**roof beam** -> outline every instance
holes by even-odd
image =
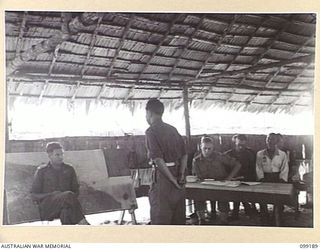
[[[282,69],[282,66],[284,65],[280,65],[277,70],[273,73],[268,80],[265,85],[265,87],[269,86],[270,83],[274,80],[276,76],[278,76]],[[310,61],[308,62],[307,62],[305,67],[303,67],[302,71],[297,75],[288,83],[287,84],[286,89],[288,88],[291,83],[292,83],[303,74],[304,70],[308,68],[311,63],[311,61]],[[312,39],[314,35],[312,35],[305,43],[301,45],[292,57],[293,59],[305,45],[306,44]],[[250,103],[251,102],[256,98],[258,98],[262,92],[260,92],[255,96],[257,97],[253,97],[253,99],[250,99]],[[280,96],[281,96],[281,92],[280,91],[278,97],[273,100],[270,106],[276,101],[277,101]]]
[[[143,73],[147,68],[150,64],[152,60],[167,38],[171,31],[171,30],[175,23],[177,21],[181,14],[176,14],[174,18],[169,25],[167,30],[165,34],[163,34],[163,38],[162,39],[156,47],[151,56],[149,56],[149,58],[147,62],[144,66],[139,75],[136,81],[136,82],[140,82],[139,81]]]
[[[151,56],[149,56],[149,58],[147,62],[142,69],[139,74],[136,80],[136,83],[139,83],[142,75],[147,68],[150,64],[152,60],[167,38],[170,33],[172,28],[181,15],[176,15],[168,26],[168,28],[162,39],[157,46],[153,52]],[[127,101],[133,94],[135,87],[134,85],[127,94],[124,99],[124,102],[128,102]]]
[[[308,64],[306,64],[305,68],[301,70],[301,72],[294,77],[289,83],[287,83],[285,88],[283,89],[288,89],[291,83],[292,83],[298,79],[303,73],[305,69],[306,68],[308,67],[310,63]],[[270,107],[283,95],[282,92],[279,92],[271,102],[270,106],[269,104]],[[265,85],[268,86],[268,83]],[[259,92],[260,96],[261,95],[260,93],[262,92]]]
[[[290,24],[290,21],[286,20],[282,25],[280,29],[281,30],[278,30],[276,34],[273,38],[268,41],[267,40],[267,45],[268,46],[264,47],[264,51],[258,56],[254,58],[254,59],[251,63],[251,64],[253,67],[257,65],[258,65],[259,61],[263,58],[268,51],[273,45],[275,42]],[[250,73],[250,71],[249,70],[241,80],[239,83],[240,86]]]
[[[80,72],[80,77],[82,80],[85,73],[85,70],[90,58],[92,51],[94,47],[99,29],[99,27],[104,15],[102,14],[100,14],[98,19],[94,30],[92,35],[88,51],[87,52],[86,58],[82,66],[81,73]],[[73,91],[73,95],[72,93],[71,99],[72,103],[75,99],[77,94],[81,86],[81,81],[78,81],[77,84],[76,88]],[[89,14],[89,21],[91,20],[91,16]]]
[[[48,72],[48,77],[50,77],[52,73],[54,65],[58,57],[58,53],[61,46],[61,44],[57,44],[53,52],[53,56]],[[64,34],[67,34],[68,32],[68,27],[67,29],[68,21],[72,20],[71,19],[71,16],[67,14],[63,13],[61,15],[62,24],[61,28],[61,32]],[[42,102],[43,96],[47,88],[48,88],[49,82],[48,80],[45,80],[44,84],[43,84],[41,92],[39,96],[39,104]]]
[[[200,76],[204,68],[208,62],[209,60],[216,51],[216,49],[220,47],[225,37],[228,33],[232,27],[235,23],[237,19],[239,16],[235,14],[231,22],[229,23],[227,28],[225,29],[224,30],[222,35],[219,39],[217,43],[213,49],[207,55],[202,65],[198,71],[198,72],[195,77],[195,79],[198,79]]]
[[[249,73],[265,69],[276,67],[281,67],[279,66],[295,63],[302,62],[300,63],[308,62],[312,61],[314,57],[313,55],[310,55],[306,56],[298,57],[291,59],[284,60],[277,62],[271,63],[258,65],[243,69],[240,70],[228,71],[218,74],[210,76],[202,77],[198,79],[187,81],[192,83],[202,81],[212,81],[222,76],[229,76],[241,74],[245,74],[248,75]],[[240,81],[242,81],[242,82],[246,79]],[[240,85],[242,84],[237,84]]]
[[[26,24],[28,13],[26,10],[23,15],[23,16],[20,28],[18,39],[16,45],[16,50],[15,57],[19,57],[20,56],[20,52],[22,47],[22,40],[26,26]]]
[[[198,79],[200,76],[203,70],[212,56],[214,55],[217,49],[218,48],[222,45],[221,44],[225,38],[225,37],[229,32],[239,16],[236,13],[233,17],[232,21],[229,23],[227,28],[225,28],[222,35],[219,39],[217,43],[211,51],[212,52],[207,53],[207,55],[200,68],[194,78],[194,79]],[[210,92],[210,88],[209,91],[204,94],[202,101],[203,100],[204,102],[208,94],[208,92]]]
[[[77,92],[79,91],[81,83],[82,82],[78,81],[77,82],[76,86],[74,86],[72,91],[73,91],[72,95],[71,96],[71,102],[73,102],[76,98]]]
[[[87,83],[91,84],[95,84],[100,86],[105,83],[105,79],[82,79],[78,77],[66,76],[62,77],[54,76],[49,77],[46,75],[16,75],[12,78],[16,81],[31,81],[31,82],[48,80],[51,82],[61,82],[67,84],[69,83],[73,85],[74,82],[81,82],[81,84]],[[250,85],[242,84],[244,85],[238,86],[237,84],[221,83],[217,83],[211,84],[213,83],[199,82],[201,83],[196,83],[191,86],[198,87],[203,87],[226,88],[233,88],[237,87],[239,89],[258,91],[261,90],[278,92],[284,90],[279,88],[269,88],[257,87]],[[131,88],[133,85],[138,86],[169,87],[178,87],[180,82],[177,83],[177,85],[171,84],[170,86],[164,84],[160,81],[152,81],[136,83],[134,79],[132,80],[129,79],[120,81],[121,80],[114,80],[110,79],[110,84],[113,84],[120,85],[118,84],[129,85]],[[291,89],[285,89],[286,92],[297,93],[301,93],[308,92],[311,90]]]
[[[200,19],[197,26],[196,27],[193,31],[188,38],[188,39],[185,45],[180,49],[179,48],[180,53],[179,54],[175,59],[175,61],[172,68],[169,73],[168,80],[170,81],[171,78],[173,73],[180,61],[183,54],[188,48],[190,44],[193,40],[193,37],[197,32],[200,28],[203,23],[204,18],[205,20],[205,15],[203,15]]]
[[[110,79],[114,66],[115,61],[117,60],[120,52],[124,44],[125,39],[132,24],[134,20],[134,15],[132,14],[122,34],[122,36],[120,40],[119,46],[118,46],[114,56],[111,61],[110,66],[107,73],[107,81]],[[97,100],[99,100],[101,96],[104,92],[106,88],[106,84],[104,84],[100,90],[97,96]]]
[[[88,63],[94,46],[97,38],[97,36],[99,29],[100,24],[103,18],[103,15],[101,15],[98,19],[96,25],[96,26],[91,37],[89,48],[87,52],[86,58],[83,64],[80,75],[82,76],[80,76],[82,79],[85,73],[85,69]]]
[[[55,99],[69,99],[69,97],[63,96],[50,96],[46,95],[42,97],[44,98]],[[161,99],[166,100],[181,100],[181,95],[177,95],[179,96],[169,97],[164,97]],[[94,97],[79,97],[79,96],[75,98],[79,100],[93,100],[97,99],[93,96]],[[123,98],[107,97],[101,97],[101,99],[106,100],[117,100],[121,101],[122,99]],[[131,98],[128,100],[133,101],[142,101],[150,99],[148,98]],[[29,98],[38,98],[38,95],[30,94],[26,94],[22,97]],[[216,98],[207,98],[208,101],[219,101],[224,102],[224,99]],[[278,103],[280,104],[275,104],[275,106],[287,106],[291,104],[289,103]],[[296,106],[307,107],[309,107],[309,105],[301,104],[296,104]],[[268,103],[254,102],[254,104],[262,105],[266,105]],[[236,103],[243,103],[243,101],[240,101],[232,100],[229,102]],[[19,94],[10,94],[10,96],[14,96],[19,97]],[[201,99],[202,98],[198,99],[201,100]]]
[[[255,29],[248,38],[246,42],[247,45],[250,41],[265,22],[269,20],[269,16],[266,17],[260,20],[260,22]],[[227,71],[231,65],[235,62],[236,59],[246,47],[246,45],[243,45],[240,50],[238,55],[235,55],[232,60],[228,64],[224,71]],[[236,89],[233,89],[233,90],[231,94],[230,94],[229,98],[226,99],[226,103],[227,102],[233,97],[233,95],[232,93],[234,93]]]
[[[162,95],[169,91],[182,92],[180,91],[184,89],[181,86],[173,87],[149,86],[147,85],[134,86],[137,90],[148,91],[158,91],[158,99],[161,99]],[[132,88],[132,85],[120,85],[116,83],[111,83],[106,86],[107,88],[118,89],[128,89]],[[301,92],[295,93],[297,92],[289,93],[287,94],[282,94],[282,96],[291,97],[310,97],[310,94]],[[73,82],[51,82],[51,84],[68,86],[75,87],[77,83]],[[194,94],[203,93],[203,87],[197,86],[190,89],[190,94]],[[230,94],[232,91],[222,90],[216,90],[212,89],[209,94]],[[104,85],[100,83],[96,83],[84,82],[80,85],[85,86],[90,86],[99,87]],[[242,96],[251,95],[256,95],[252,92],[236,92],[233,94]],[[23,80],[25,81],[17,81],[19,83],[27,85],[31,85],[35,83],[34,79],[29,81]],[[14,79],[9,77],[9,85],[15,84]],[[275,94],[268,93],[264,93],[260,96],[275,96]],[[12,92],[8,94],[17,94]],[[15,88],[16,93],[18,89]]]
[[[33,46],[22,53],[17,57],[10,62],[6,70],[6,75],[10,75],[23,64],[33,58],[42,53],[55,49],[57,45],[68,39],[69,39],[70,35],[68,33],[64,33],[60,31],[57,31],[53,36],[48,39],[41,42]],[[82,19],[80,20],[88,20],[90,15],[90,13],[83,13],[82,15]],[[73,20],[72,19],[69,23],[69,28],[70,30],[71,26]],[[78,31],[76,28],[72,31]],[[97,18],[95,17],[97,16],[93,17],[91,18]]]

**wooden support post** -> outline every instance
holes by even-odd
[[[190,142],[191,138],[190,123],[189,109],[188,102],[189,102],[188,95],[188,86],[186,83],[183,87],[183,101],[184,107],[185,125],[185,131],[187,140],[186,143],[187,153],[191,152],[190,151]],[[189,213],[192,213],[192,200],[188,199],[188,205]]]
[[[9,79],[9,82],[11,83],[7,84],[6,97],[6,103],[4,113],[5,111],[5,153],[10,152],[9,149],[9,135],[10,131],[9,120],[8,111],[9,113],[9,91],[8,89],[9,84],[11,84],[12,84],[12,79]]]
[[[184,107],[185,125],[185,129],[187,141],[187,148],[189,151],[189,145],[191,136],[190,127],[190,118],[189,114],[188,97],[188,87],[189,86],[185,85],[183,87],[183,103]]]

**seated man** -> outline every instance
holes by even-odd
[[[34,180],[32,185],[31,194],[34,200],[38,202],[41,220],[52,220],[59,217],[62,225],[72,225],[76,224],[83,225],[89,225],[82,212],[81,206],[77,198],[79,191],[79,186],[76,174],[73,167],[63,162],[63,149],[60,143],[57,142],[47,143],[46,150],[50,161],[48,164],[38,167],[34,177]]]
[[[230,180],[235,177],[238,172],[241,168],[241,164],[234,159],[226,155],[214,151],[213,139],[209,137],[203,137],[201,140],[201,153],[195,156],[193,160],[193,173],[201,180],[208,178],[218,180]],[[220,212],[220,218],[222,223],[227,223],[228,214],[229,210],[229,202],[218,202],[218,209]],[[195,201],[195,208],[200,219],[200,223],[204,221],[205,210],[206,208],[205,201]]]
[[[233,136],[232,140],[234,143],[234,148],[229,150],[224,153],[240,162],[241,168],[237,176],[241,180],[250,182],[256,180],[255,161],[255,154],[252,149],[247,147],[247,137],[242,134],[238,134]],[[242,202],[246,215],[251,215],[255,210],[255,203],[251,204],[248,202]],[[239,210],[240,202],[233,202],[233,209],[231,219],[239,219]]]
[[[267,148],[257,152],[256,161],[256,172],[258,181],[267,182],[280,183],[280,182],[284,183],[288,181],[288,175],[289,169],[288,164],[287,157],[286,153],[281,150],[277,147],[278,140],[278,136],[274,133],[270,133],[266,138],[266,142]],[[261,202],[260,206],[261,220],[262,224],[267,224],[269,223],[268,219],[268,215],[267,204]]]

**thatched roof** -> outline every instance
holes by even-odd
[[[8,88],[10,99],[25,98],[37,102],[47,98],[65,98],[72,102],[76,100],[90,100],[98,102],[140,103],[151,97],[157,97],[173,106],[181,105],[183,95],[182,90],[184,86],[188,86],[190,102],[196,107],[205,108],[219,105],[227,108],[271,112],[282,110],[289,112],[297,112],[311,108],[313,97],[316,14],[236,14],[162,13],[72,13],[50,12],[28,12],[6,11],[5,17],[7,76]]]

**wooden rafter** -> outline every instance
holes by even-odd
[[[53,83],[62,83],[74,85],[73,82],[81,82],[82,85],[89,84],[95,84],[101,86],[105,83],[105,79],[82,79],[78,77],[74,77],[66,76],[62,77],[54,76],[49,77],[46,75],[16,75],[12,78],[16,81],[29,81],[31,82],[48,80]],[[209,87],[211,86],[215,88],[233,88],[237,87],[240,89],[246,90],[261,91],[261,90],[278,92],[282,90],[278,88],[272,88],[268,87],[266,88],[243,84],[244,85],[238,86],[237,84],[221,83],[217,83],[211,84],[213,83],[199,82],[201,83],[196,83],[191,86],[198,87]],[[113,79],[110,79],[110,84],[123,85],[129,85],[130,87],[134,86],[144,86],[165,87],[178,88],[181,84],[167,86],[162,84],[161,81],[145,82],[141,82],[137,84],[134,79],[130,80],[122,81]],[[298,89],[287,89],[286,92],[297,93],[309,92],[309,89],[304,90]]]
[[[23,15],[23,16],[20,28],[18,39],[16,44],[15,57],[16,58],[20,57],[20,54],[22,46],[22,41],[26,26],[27,17],[28,13],[26,10]],[[20,83],[19,82],[16,88],[18,89],[20,87]]]
[[[165,34],[163,34],[163,37],[159,44],[157,45],[155,49],[152,53],[147,62],[142,69],[136,81],[136,82],[140,82],[139,81],[142,75],[147,68],[150,64],[153,58],[154,58],[158,51],[161,47],[167,38],[170,33],[172,28],[177,20],[179,19],[180,15],[176,15],[169,25],[167,30]]]
[[[224,29],[223,33],[219,39],[217,43],[211,51],[211,52],[208,53],[205,59],[197,73],[195,77],[195,79],[198,79],[200,76],[202,72],[209,60],[216,51],[216,49],[220,47],[222,43],[222,42],[225,38],[228,33],[232,27],[236,22],[236,21],[239,16],[235,14],[232,20],[228,25],[228,27]]]
[[[266,64],[262,64],[239,70],[229,71],[224,72],[210,76],[202,77],[198,79],[187,81],[193,83],[197,82],[206,81],[212,81],[222,76],[230,76],[242,74],[249,74],[249,73],[257,71],[271,68],[275,67],[279,67],[285,65],[293,63],[302,62],[309,62],[313,60],[314,56],[312,55],[309,55],[305,56],[297,57],[292,59],[280,60],[282,61]],[[237,85],[243,85],[238,83]]]
[[[231,22],[229,23],[228,24],[227,28],[224,29],[223,33],[220,37],[217,43],[211,51],[212,52],[207,53],[207,55],[200,68],[196,74],[194,78],[194,79],[198,79],[200,76],[203,70],[206,66],[211,57],[215,54],[216,50],[220,47],[227,34],[228,34],[232,27],[236,22],[236,21],[239,16],[235,14]],[[204,97],[203,95],[202,99],[204,102],[208,95],[209,91],[210,93],[210,88],[209,90],[205,92]]]
[[[71,102],[73,102],[75,100],[77,93],[79,90],[81,83],[80,81],[77,81],[77,84],[74,86],[72,95],[71,96]]]
[[[167,38],[169,33],[170,33],[172,28],[177,20],[179,19],[180,15],[176,15],[169,25],[167,30],[165,34],[163,34],[163,38],[162,39],[156,47],[151,56],[149,56],[149,58],[147,62],[142,69],[139,74],[136,80],[136,83],[139,83],[140,80],[142,75],[147,68],[150,64],[152,60],[155,56]],[[133,92],[135,86],[133,86],[128,92],[125,98],[124,97],[124,102],[125,102],[129,99]]]
[[[269,16],[268,16],[264,18],[260,21],[260,23],[251,34],[246,41],[247,42],[243,45],[242,46],[238,54],[234,56],[232,60],[227,64],[227,66],[224,71],[227,71],[232,64],[234,63],[237,58],[246,47],[246,46],[250,41],[256,34],[259,29],[260,29],[263,24],[264,23],[269,20]],[[233,97],[233,93],[236,91],[235,87],[232,91],[232,92],[228,98],[227,97],[226,102],[228,102]]]
[[[87,54],[81,70],[80,77],[83,78],[83,75],[84,77],[86,67],[90,59],[91,54],[93,49],[94,48],[97,37],[97,35],[99,31],[99,27],[101,22],[103,18],[101,15],[97,21],[96,27],[93,32],[90,43],[89,48],[87,52]]]
[[[113,70],[115,61],[117,60],[120,52],[123,46],[129,30],[134,20],[134,15],[132,14],[122,34],[122,36],[119,43],[119,46],[118,46],[114,56],[111,61],[109,69],[108,69],[106,82],[109,81]],[[106,84],[104,84],[100,90],[97,96],[97,100],[99,100],[101,96],[104,92],[106,88]]]
[[[42,98],[55,99],[68,99],[70,98],[63,95],[64,96],[54,96],[46,95]],[[181,93],[180,95],[171,97],[164,97],[161,99],[166,100],[181,100]],[[124,98],[116,97],[101,97],[102,100],[117,100],[122,101],[123,99]],[[128,99],[128,100],[133,101],[144,101],[148,99],[149,98],[133,98],[133,97]],[[94,97],[77,97],[77,99],[82,100],[93,100],[97,99],[93,96]],[[39,95],[31,94],[24,94],[23,97],[28,98],[37,98],[38,96]],[[219,101],[225,103],[224,99],[218,98],[207,98],[208,101]],[[286,106],[290,105],[290,103],[276,103],[275,106]],[[243,103],[242,101],[232,100],[229,102],[234,103]],[[296,104],[296,106],[307,107],[310,105],[300,104]],[[254,102],[254,104],[261,105],[266,105],[266,103],[256,102]],[[10,94],[10,96],[19,96],[19,94]],[[201,100],[201,98],[198,99]]]
[[[85,72],[86,67],[88,63],[93,49],[95,44],[97,35],[99,31],[99,27],[101,22],[103,18],[103,15],[99,15],[99,17],[97,21],[96,26],[93,32],[90,43],[85,60],[82,67],[80,75],[80,78],[83,79]],[[79,90],[81,86],[81,81],[78,81],[76,86],[71,97],[71,101],[74,101]]]
[[[301,70],[301,72],[294,77],[291,81],[287,83],[284,89],[285,90],[287,90],[291,84],[297,80],[303,73],[305,69],[309,66],[310,63],[307,63],[305,67]],[[271,106],[283,95],[282,92],[279,92],[278,95],[276,95],[269,106]],[[259,93],[261,93],[260,91]]]
[[[68,23],[71,19],[71,15],[65,14],[67,13],[63,13],[62,12],[61,17],[62,22],[61,29],[62,34],[66,34],[68,37],[68,27],[67,29]],[[55,63],[58,57],[59,50],[61,46],[61,44],[57,44],[53,52],[53,55],[51,63],[49,67],[48,73],[48,77],[50,77],[52,73]],[[39,96],[39,102],[40,104],[42,100],[45,92],[48,87],[49,83],[50,83],[49,80],[45,80],[44,84],[43,84],[41,92]]]
[[[179,92],[184,89],[181,86],[177,87],[172,87],[150,86],[140,85],[135,88],[142,91],[147,91],[158,92],[158,99],[161,99],[161,96],[168,91],[174,91]],[[287,97],[310,97],[310,92],[301,90],[297,92],[294,91],[282,94],[282,96]],[[115,83],[107,84],[107,88],[118,89],[129,89],[133,86],[129,85],[122,85]],[[55,81],[50,83],[57,85],[61,85],[73,87],[77,84],[73,81],[67,82],[61,81],[59,82]],[[194,86],[190,89],[190,93],[198,93],[203,92],[203,89],[199,86]],[[211,90],[211,94],[230,94],[232,91],[222,90]],[[84,82],[80,85],[85,86],[93,86],[100,87],[104,84],[100,83],[92,83]],[[31,85],[38,81],[40,82],[43,80],[31,80],[23,79],[23,83],[26,85]],[[251,95],[256,95],[252,92],[238,92],[234,95],[244,96]],[[11,85],[16,83],[21,81],[14,78],[8,78],[8,84]],[[264,93],[260,95],[263,96],[274,97],[276,94],[268,93]],[[16,91],[19,89],[15,89],[15,93]],[[277,91],[272,91],[275,92]]]
[[[267,46],[261,54],[252,61],[252,65],[255,66],[259,63],[259,62],[265,55],[268,51],[278,39],[280,36],[287,28],[290,24],[290,21],[292,20],[292,16],[290,19],[290,20],[286,20],[273,38],[268,41],[267,42],[268,45]],[[251,72],[247,72],[244,77],[240,80],[239,85],[243,84],[243,83],[247,78],[250,73]],[[254,99],[255,98],[250,98],[250,102],[249,100],[248,102],[250,105]]]
[[[278,68],[269,78],[265,85],[265,87],[269,86],[271,83],[272,82],[274,81],[275,77],[279,75],[282,69],[283,65],[282,65],[278,67]],[[286,89],[288,89],[289,85],[301,76],[305,69],[307,69],[311,63],[311,61],[307,62],[305,67],[303,67],[302,71],[297,75],[293,78],[293,80],[289,82],[285,88]],[[312,35],[305,43],[301,45],[291,58],[293,59],[301,50],[304,46],[314,38],[314,35]],[[249,103],[253,101],[253,100],[261,95],[262,91],[259,91],[256,96],[251,98],[249,102]],[[280,96],[281,96],[281,92],[280,91],[276,98],[272,101],[271,105],[276,101],[277,101]]]
[[[16,44],[16,48],[15,57],[19,57],[22,46],[22,41],[24,34],[26,26],[26,24],[28,13],[26,10],[23,15],[23,16],[20,28],[18,39]]]
[[[193,31],[188,38],[186,44],[178,51],[180,51],[178,55],[175,59],[175,61],[172,68],[169,73],[168,80],[169,82],[171,79],[172,75],[180,61],[183,54],[188,48],[190,44],[193,40],[194,35],[195,35],[200,28],[203,23],[204,18],[205,20],[205,15],[203,15],[200,19],[197,26],[195,27]]]

